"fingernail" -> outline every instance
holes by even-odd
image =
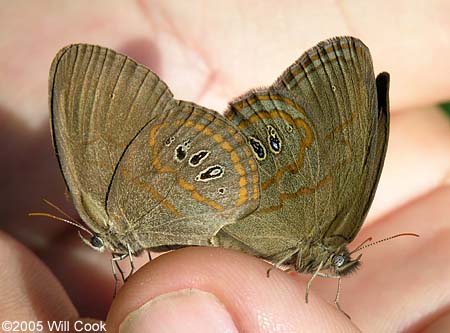
[[[221,332],[232,333],[238,331],[230,315],[227,311],[225,307],[216,296],[210,293],[196,289],[187,289],[161,295],[144,304],[139,308],[129,314],[121,324],[119,329],[122,333],[145,332],[173,333],[176,332]]]

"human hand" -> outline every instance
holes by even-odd
[[[448,228],[450,124],[442,114],[430,105],[449,98],[449,33],[445,26],[445,4],[433,3],[424,8],[409,3],[407,8],[391,8],[388,14],[379,9],[390,5],[378,2],[376,11],[360,3],[347,6],[293,4],[281,8],[271,1],[253,8],[248,4],[190,2],[185,9],[169,2],[112,3],[99,1],[57,5],[43,2],[5,5],[1,15],[6,27],[3,37],[3,62],[0,66],[0,81],[10,83],[1,89],[4,141],[8,143],[3,161],[12,161],[5,166],[3,193],[5,229],[35,251],[54,273],[25,248],[4,234],[0,239],[0,255],[4,272],[0,306],[1,320],[76,319],[79,315],[101,317],[109,310],[108,325],[113,332],[129,312],[160,295],[190,288],[210,293],[193,292],[158,302],[147,317],[156,331],[191,321],[199,324],[224,325],[216,331],[225,331],[225,325],[232,325],[242,332],[275,331],[349,331],[356,326],[365,331],[419,330],[432,324],[444,325],[447,317],[449,268],[444,263],[450,246]],[[191,100],[217,110],[224,110],[226,102],[253,87],[268,85],[305,50],[325,38],[349,34],[361,38],[371,50],[376,73],[385,70],[391,73],[391,98],[392,116],[389,149],[379,189],[369,217],[355,244],[370,236],[376,239],[407,231],[420,233],[421,239],[403,238],[368,249],[363,253],[363,265],[356,275],[344,279],[340,305],[353,317],[350,323],[332,304],[336,285],[334,280],[314,281],[309,305],[304,303],[305,277],[276,271],[266,278],[267,263],[240,253],[220,249],[190,248],[163,255],[133,275],[110,305],[113,285],[108,259],[82,245],[73,229],[50,221],[40,221],[24,218],[27,212],[42,209],[37,203],[42,198],[62,197],[63,185],[52,151],[47,120],[47,75],[51,60],[61,46],[78,42],[88,42],[110,47],[137,59],[159,74],[179,99]],[[67,210],[67,203],[60,199],[55,202]],[[63,282],[63,289],[53,275]]]

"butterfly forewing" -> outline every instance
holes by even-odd
[[[385,157],[377,153],[384,150],[386,134],[380,133],[383,137],[381,147],[378,140],[379,132],[379,114],[375,80],[371,58],[368,48],[359,40],[352,38],[337,38],[322,43],[307,52],[279,78],[278,85],[285,88],[295,96],[300,96],[317,130],[317,137],[321,166],[326,168],[330,177],[330,196],[313,195],[318,209],[316,221],[312,221],[316,235],[323,238],[327,245],[351,241],[359,230],[372,200],[371,193],[375,191],[378,180],[380,165],[379,161]],[[385,131],[385,126],[381,123],[382,131]],[[321,212],[329,212],[325,216]]]
[[[144,67],[126,57],[108,49],[90,45],[80,44],[67,47],[60,51],[54,60],[50,72],[49,93],[52,128],[55,148],[63,174],[77,209],[82,218],[96,233],[108,228],[105,207],[107,192],[116,166],[127,145],[147,122],[172,104],[172,95],[165,84],[155,75]]]

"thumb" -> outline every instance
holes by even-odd
[[[317,332],[329,332],[331,327],[335,330],[348,332],[357,331],[357,328],[331,305],[311,293],[309,303],[305,304],[304,297],[305,287],[304,283],[280,271],[272,271],[269,279],[265,274],[270,266],[261,260],[236,251],[213,248],[203,248],[197,247],[178,250],[159,257],[145,266],[132,276],[120,291],[113,303],[107,319],[107,331],[135,332],[139,331],[154,332],[275,332],[307,330]]]

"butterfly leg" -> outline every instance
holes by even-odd
[[[149,261],[153,261],[152,260],[151,252],[148,250],[146,251],[148,256]]]
[[[273,269],[277,269],[281,266],[294,255],[299,252],[300,249],[298,248],[293,249],[295,250],[288,250],[287,254],[280,260],[274,264],[273,263],[272,267],[267,270],[267,277],[271,276],[270,275],[270,273]]]
[[[114,299],[117,293],[118,285],[118,282],[119,284],[117,274],[114,267],[114,257],[111,261],[111,267],[115,283],[114,284],[114,288],[113,297]]]
[[[313,280],[319,275],[320,271],[321,270],[323,265],[323,261],[321,261],[318,267],[314,273],[313,274],[309,281],[308,280],[305,296],[305,302],[308,303],[308,299],[309,293],[312,283]]]
[[[339,300],[340,293],[341,287],[341,281],[342,279],[339,275],[338,280],[338,285],[336,294],[335,299],[335,304],[339,311],[341,312],[349,318],[347,319],[351,319],[351,317],[340,307]]]
[[[117,268],[120,273],[122,280],[122,282],[125,282],[126,280],[125,274],[121,267],[120,266],[118,262],[122,260],[126,258],[124,257],[118,257],[118,259],[114,261],[115,264]]]
[[[130,246],[127,243],[128,252],[127,256],[128,256],[130,263],[130,271],[126,278],[124,279],[124,283],[134,272],[135,268],[133,260],[133,256],[132,255]]]
[[[123,271],[118,263],[118,261],[120,261],[124,259],[128,256],[128,254],[117,256],[113,254],[113,256],[111,260],[111,265],[113,276],[115,281],[115,285],[113,297],[116,295],[118,287],[118,283],[119,283],[115,267],[116,266],[120,273],[122,278],[123,283],[125,280],[124,272]]]
[[[350,319],[352,318],[341,308],[341,307],[339,303],[339,298],[341,289],[341,285],[342,277],[338,275],[333,274],[319,273],[318,274],[319,276],[324,277],[330,278],[334,278],[338,279],[338,284],[336,293],[335,300],[334,302],[339,311],[343,313],[344,315]]]

